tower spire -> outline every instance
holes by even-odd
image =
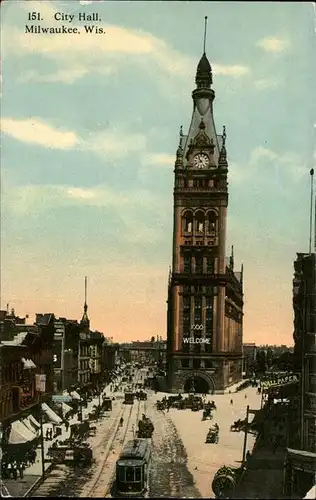
[[[222,145],[225,146],[227,134],[226,136],[226,127],[227,126],[223,125],[223,134],[222,132],[223,141]]]
[[[233,271],[234,269],[234,246],[232,244],[231,250],[230,263],[230,267]]]
[[[86,311],[87,309],[87,276],[85,276],[85,302],[84,307]]]
[[[88,317],[87,310],[88,310],[87,299],[87,276],[85,276],[85,296],[84,307],[84,311],[81,322],[81,326],[89,328],[90,326],[90,321]]]
[[[205,54],[206,50],[206,43],[207,27],[207,18],[208,20],[207,16],[205,16],[204,31],[203,48],[203,54]]]

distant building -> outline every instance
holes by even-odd
[[[78,382],[78,364],[79,336],[80,330],[79,323],[75,320],[71,320],[64,318],[55,319],[54,326],[54,393],[61,393],[64,391],[76,386]]]
[[[130,343],[126,343],[120,344],[120,354],[124,359],[125,361],[138,362],[145,364],[148,363],[152,363],[153,361],[160,362],[163,364],[165,363],[167,342],[163,340],[157,339],[159,340],[147,341],[134,341]]]
[[[93,387],[99,387],[101,383],[102,379],[102,349],[103,343],[105,339],[102,333],[96,331],[94,332],[90,332],[90,359],[89,363],[90,373],[90,377],[91,383]]]
[[[179,144],[176,155],[174,174],[174,213],[172,269],[169,277],[168,294],[167,336],[168,340],[167,357],[168,385],[171,392],[185,391],[210,392],[222,392],[227,387],[240,381],[242,377],[243,299],[243,269],[235,271],[233,249],[230,257],[226,257],[226,237],[228,194],[228,167],[226,147],[226,131],[219,135],[216,131],[213,113],[213,102],[216,94],[212,88],[212,69],[205,52],[198,63],[195,82],[197,87],[192,91],[193,105],[193,113],[188,134],[184,136],[181,126]]]
[[[243,370],[247,375],[251,375],[255,364],[256,363],[256,359],[257,347],[255,343],[244,343],[243,346]]]

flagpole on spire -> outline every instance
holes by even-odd
[[[312,240],[313,222],[313,181],[314,171],[313,167],[310,171],[311,181],[311,188],[310,207],[310,218],[309,245],[309,253],[311,253],[312,249]]]
[[[206,15],[205,17],[205,21],[204,32],[203,49],[203,54],[205,54],[206,48],[206,43],[207,27],[207,19],[208,19]]]

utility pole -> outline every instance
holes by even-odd
[[[41,454],[42,472],[42,478],[46,477],[45,476],[45,463],[44,444],[43,426],[42,409],[42,392],[39,393],[40,407],[40,427],[41,433],[40,437],[41,445]]]
[[[37,374],[36,377],[36,389],[39,395],[40,413],[40,428],[41,432],[40,437],[41,447],[41,451],[42,473],[42,478],[46,477],[45,476],[45,464],[44,443],[43,427],[42,410],[42,393],[44,393],[46,388],[46,375],[44,374]]]
[[[249,417],[249,405],[247,405],[246,414],[246,425],[244,437],[243,451],[242,460],[242,466],[244,466],[246,457],[247,438],[248,433],[249,421],[248,423]]]

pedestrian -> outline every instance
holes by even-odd
[[[19,464],[18,468],[19,472],[19,475],[20,479],[23,479],[24,468],[22,464]]]
[[[14,466],[12,470],[13,474],[13,478],[16,480],[17,480],[18,476],[17,468]]]
[[[68,421],[66,421],[65,424],[66,431],[68,432],[69,426],[70,425]]]
[[[247,399],[247,394],[245,394],[245,399]]]
[[[49,438],[49,430],[47,427],[46,432],[46,442]]]
[[[233,399],[231,399],[230,402],[231,405],[233,405]]]
[[[50,440],[54,439],[53,438],[53,428],[50,428]]]

